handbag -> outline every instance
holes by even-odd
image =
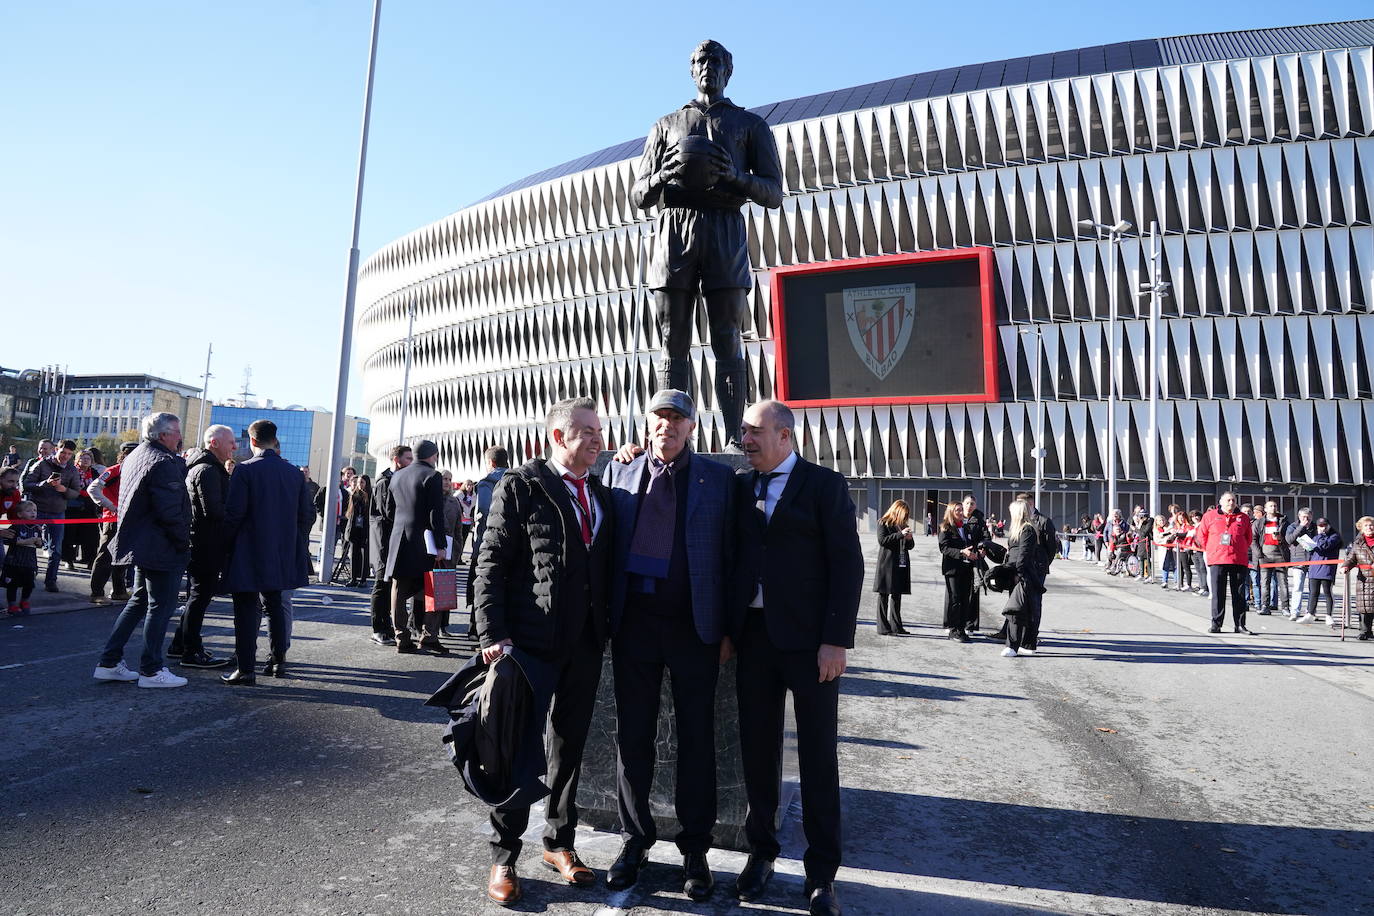
[[[1011,592],[1016,582],[1016,569],[1007,563],[1000,563],[983,572],[983,583],[986,589],[995,592]]]
[[[458,605],[458,590],[457,569],[436,569],[426,573],[424,588],[426,613],[431,613],[455,610]]]
[[[1019,617],[1023,613],[1025,604],[1025,584],[1023,580],[1018,579],[1012,589],[1007,603],[1002,612],[1003,616],[1011,618]]]

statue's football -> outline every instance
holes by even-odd
[[[716,180],[716,168],[713,162],[713,157],[720,148],[717,144],[707,137],[699,135],[688,135],[678,142],[678,157],[682,164],[682,169],[677,179],[678,184],[691,191],[704,191],[712,187]]]

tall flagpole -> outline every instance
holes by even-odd
[[[376,56],[382,0],[374,0],[369,59],[366,82],[351,238],[342,321],[338,374],[332,432],[332,448],[325,484],[326,492],[319,576],[320,584],[328,584],[332,577],[334,544],[337,521],[335,509],[339,496],[339,474],[342,468],[346,420],[346,406],[351,355],[359,255],[358,244]]]

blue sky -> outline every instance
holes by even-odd
[[[252,365],[254,392],[281,404],[332,405],[371,12],[371,0],[20,2],[0,5],[0,304],[0,365],[12,368],[65,363],[74,372],[147,371],[196,384],[209,341],[216,346],[212,398],[240,389],[245,366]],[[767,2],[674,4],[593,2],[476,4],[430,0],[385,0],[383,10],[360,244],[362,256],[527,174],[645,133],[652,120],[691,97],[686,58],[701,37],[721,39],[737,58],[729,95],[745,107],[925,70],[1132,39],[1370,16],[1369,3],[1173,2],[1126,4]],[[356,360],[349,409],[362,412]]]

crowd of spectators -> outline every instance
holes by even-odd
[[[1225,493],[1217,503],[1200,509],[1169,504],[1165,512],[1151,516],[1138,504],[1127,519],[1120,509],[1083,516],[1060,531],[1060,556],[1092,563],[1114,576],[1175,591],[1192,593],[1213,600],[1213,631],[1219,631],[1218,608],[1224,599],[1258,616],[1281,615],[1297,623],[1331,622],[1334,611],[1333,588],[1338,569],[1356,572],[1361,595],[1374,574],[1360,568],[1366,562],[1349,558],[1360,555],[1366,516],[1356,523],[1355,541],[1349,543],[1326,517],[1316,517],[1309,507],[1298,508],[1294,519],[1285,515],[1273,499],[1262,504],[1238,503],[1234,494]],[[1372,639],[1370,620],[1361,614],[1359,640]],[[1243,615],[1233,615],[1236,632],[1248,632]]]

